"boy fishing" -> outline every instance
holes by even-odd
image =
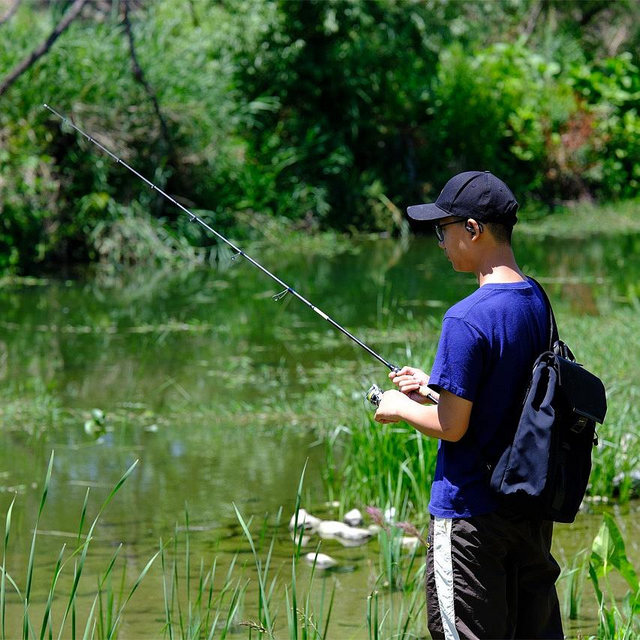
[[[475,273],[479,289],[447,310],[431,374],[409,366],[389,375],[398,388],[384,393],[374,419],[381,423],[405,421],[425,435],[439,440],[437,463],[429,507],[431,517],[429,535],[431,543],[427,564],[427,607],[432,638],[564,638],[555,584],[560,569],[551,554],[552,522],[515,514],[502,506],[490,489],[486,461],[496,459],[514,435],[523,391],[535,360],[549,342],[549,316],[541,290],[520,271],[511,246],[512,229],[517,220],[518,203],[507,185],[489,172],[470,171],[459,174],[448,181],[435,203],[410,206],[406,212],[414,221],[433,224],[439,245],[455,271]],[[438,405],[430,404],[426,393],[438,393]]]

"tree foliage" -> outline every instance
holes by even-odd
[[[489,169],[507,180],[522,201],[547,206],[578,198],[603,199],[634,197],[638,189],[639,5],[631,0],[503,0],[460,3],[453,0],[198,0],[143,3],[93,0],[43,57],[26,70],[0,100],[0,269],[31,270],[41,262],[90,260],[102,257],[94,231],[99,220],[102,248],[111,224],[120,239],[142,237],[122,230],[142,212],[144,225],[164,225],[162,237],[183,236],[197,246],[209,241],[134,177],[56,122],[41,108],[44,101],[59,108],[148,177],[178,196],[221,229],[242,237],[246,215],[283,217],[308,225],[346,229],[389,230],[401,221],[400,210],[412,202],[433,197],[452,173],[468,168]],[[0,27],[0,80],[45,39],[71,3],[25,0]],[[140,256],[140,247],[123,246],[117,256]]]

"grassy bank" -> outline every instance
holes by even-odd
[[[160,269],[205,267],[214,266],[225,268],[232,264],[233,253],[229,247],[203,231],[198,233],[200,246],[193,245],[193,225],[189,226],[187,219],[177,232],[168,226],[166,219],[154,217],[142,209],[138,209],[108,223],[102,221],[90,230],[88,237],[93,247],[96,269],[105,275],[123,272],[132,267]],[[241,231],[237,233],[231,232],[227,237],[250,255],[286,264],[288,256],[314,255],[329,259],[341,253],[358,251],[363,239],[380,235],[361,232],[353,226],[346,232],[320,229],[313,217],[298,222],[284,217],[244,212],[235,214],[233,228]],[[576,240],[599,236],[640,234],[640,203],[637,199],[599,204],[577,203],[558,208],[552,212],[524,208],[514,231],[515,243],[520,238],[560,237]],[[9,270],[0,274],[0,285],[38,283],[38,278],[16,276]],[[410,241],[408,226],[397,220],[390,223],[389,229],[399,234],[402,242]],[[202,218],[217,230],[216,219],[204,213]],[[41,273],[59,273],[59,266],[52,270],[50,266]],[[396,209],[393,218],[401,218],[401,213]],[[386,237],[390,235],[388,231],[381,234]]]
[[[578,203],[558,208],[551,214],[538,215],[534,212],[529,213],[525,210],[522,221],[515,228],[514,233],[516,237],[521,234],[528,236],[548,236],[565,237],[569,239],[578,239],[590,236],[622,234],[640,234],[640,200],[630,200],[621,202],[600,204]]]

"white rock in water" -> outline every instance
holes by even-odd
[[[365,541],[372,537],[372,533],[368,529],[353,527],[346,526],[341,530],[335,533],[336,537],[344,540],[353,541]]]
[[[322,521],[317,530],[318,535],[322,538],[327,539],[338,539],[341,541],[355,542],[355,543],[367,541],[373,534],[367,529],[351,527],[342,522],[334,521]]]
[[[344,515],[344,522],[348,525],[354,527],[360,527],[363,523],[363,518],[362,514],[359,510],[354,508]]]
[[[337,536],[344,530],[350,528],[342,522],[336,521],[327,520],[325,521],[321,521],[317,529],[319,536],[323,538],[327,538],[331,539]]]
[[[322,521],[318,518],[310,514],[304,509],[298,509],[297,520],[297,529],[303,528],[306,531],[316,531]],[[296,514],[294,514],[291,519],[288,527],[293,530],[296,526]]]
[[[371,538],[365,538],[357,540],[350,540],[339,536],[335,536],[334,540],[341,545],[346,548],[353,548],[365,545],[368,543]]]
[[[325,569],[333,567],[337,565],[337,561],[333,558],[327,555],[322,553],[311,552],[305,555],[305,560],[311,564],[315,564],[316,567],[320,569]]]
[[[309,545],[311,539],[311,535],[307,535],[302,528],[298,528],[297,532],[292,530],[291,533],[291,537],[293,541],[296,545],[299,544],[303,547]]]
[[[371,534],[372,535],[377,535],[382,529],[379,525],[375,524],[370,524],[367,529]]]
[[[412,536],[403,536],[401,540],[401,544],[402,548],[412,551],[416,549],[420,543],[419,538]]]

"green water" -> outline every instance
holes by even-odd
[[[280,506],[286,522],[293,510],[297,485],[306,461],[305,506],[321,509],[326,496],[321,475],[326,456],[318,434],[345,421],[330,398],[352,398],[354,416],[366,416],[361,394],[371,382],[385,383],[387,370],[291,296],[274,303],[275,284],[242,260],[196,271],[171,270],[110,276],[84,273],[29,282],[5,282],[0,290],[0,393],[5,405],[0,412],[0,503],[3,515],[17,492],[7,570],[22,578],[50,449],[55,449],[54,475],[38,538],[34,610],[43,606],[55,560],[63,542],[72,544],[86,488],[91,486],[91,517],[125,469],[137,458],[140,464],[104,516],[93,545],[80,601],[90,607],[96,572],[103,571],[117,544],[122,543],[129,578],[137,576],[162,541],[171,538],[187,507],[193,529],[192,552],[207,561],[249,551],[234,513],[234,503],[245,516],[274,523]],[[253,254],[298,291],[396,365],[413,362],[430,348],[419,328],[432,327],[434,333],[447,307],[475,289],[471,276],[453,273],[432,239],[415,239],[405,244],[390,240],[363,241],[339,255],[284,255],[274,250]],[[517,238],[516,248],[522,268],[545,284],[559,315],[606,315],[610,310],[631,305],[639,274],[637,237],[574,240]],[[375,544],[350,550],[328,542],[322,550],[339,558],[343,571],[327,578],[338,589],[331,638],[363,637],[367,595],[375,582]],[[161,573],[153,568],[127,608],[123,637],[161,636],[163,617]],[[557,527],[556,556],[564,563],[592,540],[601,518],[584,515],[574,525]],[[633,504],[620,519],[632,556],[637,557],[637,510]],[[93,407],[106,412],[108,430],[98,439],[85,433],[83,425]],[[21,624],[21,604],[10,596],[6,624],[16,632]],[[583,618],[567,628],[595,632],[595,611],[586,609]],[[279,535],[277,558],[291,557],[285,526]]]

